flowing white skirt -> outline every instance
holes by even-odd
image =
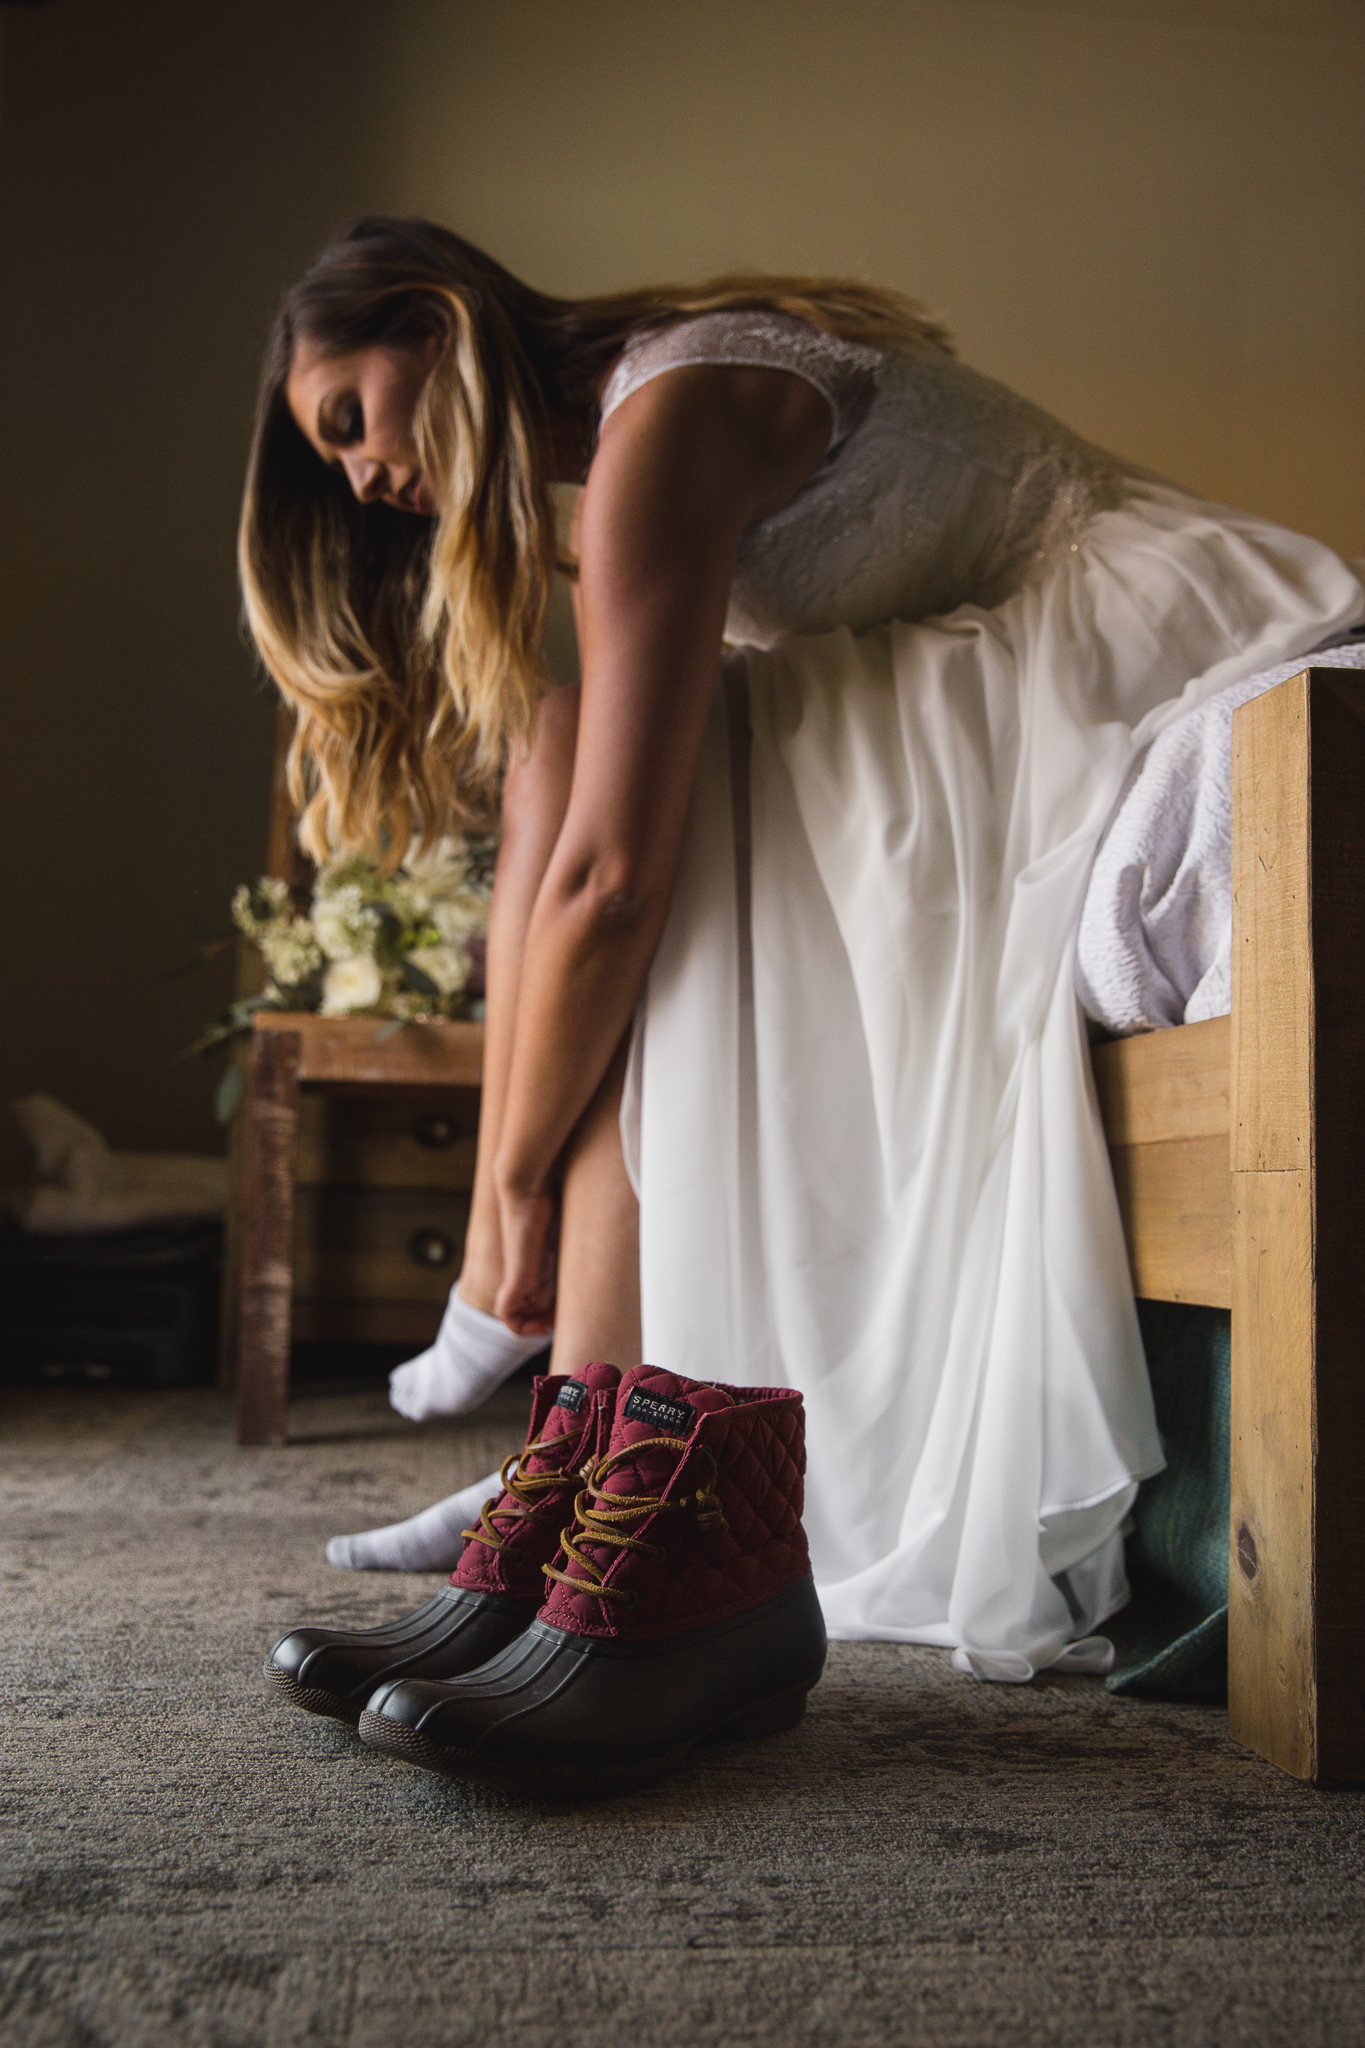
[[[1102,1670],[1112,1653],[1090,1633],[1126,1599],[1121,1530],[1139,1481],[1163,1464],[1073,980],[1074,937],[1094,848],[1138,752],[1179,711],[1243,676],[1300,653],[1365,610],[1365,592],[1343,562],[1316,542],[1145,482],[1048,575],[997,608],[740,650],[713,707],[674,903],[636,1031],[622,1130],[640,1196],[645,1357],[696,1378],[797,1386],[806,1398],[809,1466],[805,1522],[830,1635],[942,1644],[977,1676],[1022,1681],[1052,1663]]]

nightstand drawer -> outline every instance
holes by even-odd
[[[443,1304],[459,1272],[470,1204],[466,1190],[319,1187],[299,1186],[296,1197],[293,1292],[296,1300],[371,1301]]]
[[[299,1102],[297,1178],[300,1187],[330,1187],[465,1190],[473,1183],[480,1096],[477,1089],[450,1088],[431,1093],[413,1090],[381,1094],[305,1091]]]

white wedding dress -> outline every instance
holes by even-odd
[[[686,1375],[799,1387],[808,1415],[807,1528],[830,1634],[946,1645],[977,1676],[1021,1681],[1050,1664],[1102,1670],[1112,1653],[1095,1631],[1126,1597],[1120,1532],[1140,1479],[1162,1465],[1118,1216],[1073,984],[1074,936],[1094,847],[1139,751],[1182,707],[1314,644],[1365,611],[1365,591],[1322,545],[1134,473],[935,347],[884,353],[831,339],[784,315],[722,313],[685,321],[630,343],[604,393],[604,417],[643,381],[689,362],[760,363],[801,375],[829,397],[835,424],[827,461],[790,504],[743,537],[728,628],[732,647],[708,731],[674,903],[640,1011],[622,1131],[640,1197],[645,1357]]]

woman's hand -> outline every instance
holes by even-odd
[[[551,1335],[554,1327],[560,1204],[553,1193],[525,1195],[504,1187],[499,1190],[502,1241],[503,1279],[494,1306],[494,1314],[518,1336]]]
[[[750,522],[787,501],[824,456],[832,421],[828,401],[797,376],[757,367],[690,365],[660,375],[631,394],[604,424],[580,505],[578,589],[582,670],[573,772],[566,813],[527,928],[499,1149],[506,1184],[526,1189],[546,1186],[631,1021],[668,914],[705,727],[713,702],[739,537]],[[536,1279],[532,1266],[517,1260],[509,1229],[503,1250],[520,1286],[499,1298],[520,1303]],[[540,1247],[518,1216],[515,1234]]]

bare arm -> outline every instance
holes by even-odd
[[[666,919],[698,757],[714,684],[737,545],[745,525],[784,504],[823,456],[830,428],[828,404],[802,380],[773,370],[697,367],[663,375],[631,396],[606,424],[581,505],[580,615],[583,677],[577,748],[568,808],[528,929],[496,1172],[503,1215],[505,1278],[497,1312],[515,1329],[526,1312],[552,1207],[546,1188],[558,1156],[603,1075],[634,1011]]]
[[[507,1086],[525,938],[539,889],[566,814],[576,740],[579,687],[568,684],[551,690],[542,701],[534,747],[508,771],[503,794],[500,848],[488,930],[485,1047],[474,1189],[459,1285],[461,1296],[475,1307],[491,1313],[501,1287],[503,1268],[500,1204],[494,1170]],[[553,1291],[547,1287],[543,1304],[546,1330],[552,1326]]]

